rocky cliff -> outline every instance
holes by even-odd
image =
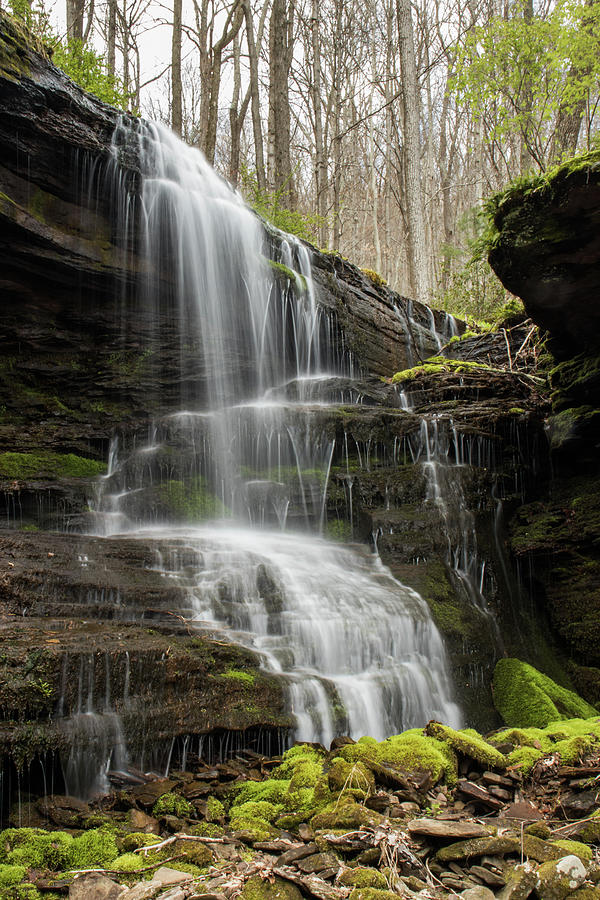
[[[549,611],[553,627],[571,656],[571,673],[577,687],[596,703],[600,698],[600,657],[598,650],[600,611],[600,543],[598,446],[600,438],[600,327],[598,297],[600,286],[600,156],[597,151],[572,160],[547,175],[516,186],[490,202],[492,228],[490,262],[507,287],[521,297],[529,314],[546,330],[546,353],[542,360],[549,381],[551,409],[547,425],[553,464],[552,477],[540,481],[536,500],[519,508],[511,524],[511,547],[520,561],[534,601]]]
[[[150,425],[165,437],[173,427],[170,416],[191,384],[201,397],[205,380],[204,361],[192,341],[181,341],[169,280],[160,285],[164,302],[156,318],[148,322],[140,306],[142,281],[163,277],[127,233],[117,229],[115,211],[125,193],[134,206],[139,176],[135,146],[112,148],[119,114],[80,91],[3,15],[0,36],[0,275],[5,303],[0,323],[0,483],[2,612],[12,647],[2,663],[3,752],[18,763],[57,752],[84,758],[94,732],[72,734],[80,715],[121,716],[129,748],[158,767],[185,760],[186,748],[209,735],[214,756],[244,744],[269,750],[283,740],[291,722],[281,681],[259,671],[257,656],[224,640],[217,631],[190,631],[187,582],[168,579],[157,561],[172,552],[186,574],[187,545],[89,537],[100,476],[106,471],[111,436],[117,433],[134,481],[141,466],[151,477],[129,501],[159,516],[166,513],[185,522],[206,507],[198,483],[192,492],[175,450],[150,462],[138,454]],[[419,365],[451,337],[448,317],[396,295],[338,256],[312,252],[318,302],[329,317],[332,344],[353,358],[359,378],[331,384],[331,394],[348,400],[313,409],[311,441],[326,436],[333,446],[323,507],[330,537],[373,544],[397,578],[422,593],[451,653],[456,690],[469,722],[488,728],[496,723],[489,685],[495,660],[506,653],[529,659],[564,682],[541,595],[534,607],[522,592],[519,569],[508,550],[507,519],[516,510],[526,517],[549,473],[550,459],[543,425],[548,408],[540,380],[530,376],[521,352],[530,330],[517,328],[495,340],[474,338],[448,345],[447,356]],[[294,470],[280,475],[292,518],[300,515],[305,488],[322,489],[323,472]],[[266,604],[278,606],[277,586],[260,572],[256,588]],[[277,276],[284,291],[291,275],[280,265]],[[275,257],[283,235],[270,234]],[[258,471],[248,475],[255,484],[264,480]],[[227,584],[219,588],[226,604]]]

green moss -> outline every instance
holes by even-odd
[[[144,867],[145,863],[143,858],[131,852],[128,852],[116,858],[111,864],[111,869],[124,872],[129,872],[136,871]]]
[[[248,801],[231,808],[231,819],[258,819],[271,825],[277,817],[283,810],[283,805],[276,805],[267,801]]]
[[[343,795],[334,802],[327,805],[324,810],[312,817],[310,824],[313,830],[331,829],[358,828],[362,826],[374,826],[383,821],[383,817],[376,813],[355,802],[352,798]]]
[[[193,805],[183,797],[178,794],[169,792],[164,794],[158,798],[153,808],[153,815],[158,818],[167,815],[173,815],[181,818],[192,817],[195,811]]]
[[[21,828],[19,829],[7,829],[0,834],[0,860],[15,865],[21,865],[31,868],[48,869],[52,871],[59,871],[63,870],[71,865],[73,854],[73,839],[71,835],[64,832],[47,832],[41,829],[31,828]]]
[[[586,844],[572,840],[556,840],[551,842],[551,846],[558,848],[565,851],[565,855],[574,855],[578,857],[584,862],[591,861],[592,857],[592,850]]]
[[[519,407],[513,407],[508,410],[509,414],[515,415],[519,415],[524,413],[525,411],[523,408]]]
[[[364,799],[375,791],[375,780],[373,774],[361,761],[349,762],[341,757],[336,757],[331,762],[328,774],[329,789],[333,792],[351,791],[356,799]]]
[[[572,692],[562,687],[530,665],[517,659],[500,659],[496,666],[493,678],[493,691],[494,705],[508,726],[525,727],[531,726],[543,728],[553,721],[571,717],[586,719],[598,713],[594,708]]]
[[[367,268],[360,269],[371,281],[375,285],[379,287],[387,285],[387,281],[379,274],[374,270]]]
[[[240,895],[241,900],[302,900],[302,895],[296,886],[288,882],[276,877],[274,879],[268,878],[264,880],[258,875],[253,875],[245,882]]]
[[[203,837],[221,837],[225,832],[224,827],[213,823],[205,822],[204,822],[193,825],[189,831],[190,834]]]
[[[294,285],[302,292],[306,292],[307,288],[307,284],[305,276],[296,272],[283,264],[270,259],[266,260],[272,269],[277,275],[281,276]]]
[[[343,542],[351,540],[352,535],[352,527],[349,521],[337,518],[326,521],[325,532],[329,539]]]
[[[279,831],[270,824],[264,820],[256,818],[232,817],[230,823],[230,829],[234,831],[241,831],[248,832],[254,841],[263,841],[275,838],[279,836]]]
[[[446,743],[455,751],[477,761],[486,767],[501,768],[506,767],[507,758],[472,729],[466,729],[458,731],[436,722],[430,722],[425,729],[426,734]]]
[[[248,672],[241,671],[237,670],[229,670],[221,674],[220,677],[236,680],[249,685],[254,684],[256,676]]]
[[[564,764],[573,764],[600,742],[600,722],[596,717],[588,720],[573,719],[551,723],[547,728],[508,729],[495,734],[491,740],[495,743],[510,743],[516,747],[508,756],[508,765],[514,767],[519,767],[525,775],[529,772],[537,760],[547,755],[557,753]]]
[[[187,482],[178,480],[170,480],[160,485],[158,489],[158,496],[161,503],[171,514],[188,521],[199,521],[207,519],[228,517],[231,513],[229,509],[214,495],[207,489],[204,478],[196,477]]]
[[[266,801],[275,804],[282,803],[290,785],[290,780],[274,777],[261,782],[248,781],[240,785],[236,785],[232,788],[232,792],[235,798],[235,805],[239,806],[250,801],[257,802]]]
[[[490,366],[484,364],[471,361],[451,359],[439,356],[429,357],[423,364],[408,369],[400,371],[393,375],[391,382],[396,383],[411,381],[423,375],[430,375],[453,372],[462,374],[484,370],[490,370]]]
[[[540,175],[520,177],[513,182],[507,188],[488,199],[484,204],[487,226],[480,242],[482,251],[490,251],[502,241],[502,227],[505,219],[511,211],[535,197],[541,199],[552,194],[557,183],[568,178],[576,172],[589,171],[595,168],[600,160],[600,151],[596,150],[574,157]],[[545,239],[549,239],[553,235],[547,235]]]
[[[72,868],[108,867],[113,860],[119,855],[117,844],[113,833],[105,829],[93,829],[73,839],[71,863]]]
[[[4,900],[37,900],[41,896],[35,887],[31,883],[27,881],[27,870],[24,866],[14,865],[0,865],[0,897]]]
[[[481,337],[480,333],[476,332],[472,330],[466,330],[463,334],[457,335],[452,336],[448,342],[446,346],[450,346],[460,342],[467,339]]]
[[[106,472],[106,463],[78,456],[74,454],[60,454],[47,451],[41,451],[37,453],[26,453],[8,452],[0,453],[0,478],[20,480],[39,479],[72,478],[86,478],[95,477]]]
[[[425,735],[423,729],[414,729],[397,736],[393,736],[379,743],[370,740],[340,748],[339,755],[348,760],[361,759],[368,766],[370,761],[405,771],[430,771],[435,782],[444,778],[451,783],[456,780],[457,766],[457,756],[446,743]]]
[[[397,900],[398,894],[388,890],[381,890],[374,887],[356,887],[350,894],[349,900]]]
[[[386,890],[388,886],[384,875],[376,869],[367,867],[357,866],[357,867],[344,870],[338,880],[341,885],[351,887],[364,888],[369,887]]]
[[[322,772],[326,756],[324,752],[300,743],[284,753],[281,764],[275,771],[276,777],[291,778],[290,787],[294,789],[315,785]]]
[[[125,854],[142,847],[150,846],[161,841],[158,836],[151,834],[137,832],[133,832],[118,838],[117,841],[121,849]]]
[[[209,796],[206,802],[206,818],[208,822],[219,822],[224,820],[225,816],[225,806],[215,797]]]

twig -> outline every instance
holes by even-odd
[[[72,875],[76,876],[84,874],[98,873],[99,872],[106,874],[119,875],[135,875],[144,873],[160,867],[166,863],[179,859],[186,854],[181,853],[161,860],[151,865],[134,870],[113,870],[101,868],[94,868],[79,870],[70,870],[64,873],[66,875]]]
[[[222,838],[214,838],[178,833],[158,843],[153,844],[138,848],[132,852],[137,853],[145,853],[160,849],[178,840],[184,840],[198,842],[205,844],[214,844],[235,843],[233,841]]]
[[[510,346],[506,329],[502,329],[506,345],[507,353],[509,364],[509,368],[511,372],[513,368],[511,355],[510,350]]]

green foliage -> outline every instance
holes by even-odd
[[[468,30],[463,46],[458,51],[454,69],[453,89],[460,104],[468,104],[476,116],[486,120],[486,141],[504,140],[516,134],[522,137],[533,161],[541,171],[546,167],[549,146],[559,109],[571,112],[597,88],[600,71],[600,11],[596,5],[580,0],[559,0],[546,17],[536,16],[529,20],[522,16],[505,17],[497,15],[488,25]]]
[[[600,722],[596,718],[584,720],[576,718],[552,723],[546,728],[514,728],[496,733],[489,741],[499,744],[503,743],[512,744],[514,748],[507,756],[509,766],[519,768],[524,774],[528,773],[539,759],[550,754],[557,754],[563,764],[575,764],[588,752],[600,744]]]
[[[479,320],[497,320],[509,295],[487,261],[487,244],[485,239],[489,229],[488,214],[486,208],[472,208],[457,223],[458,246],[442,245],[442,268],[445,273],[445,287],[434,296],[431,305],[466,320],[469,317]]]
[[[92,47],[77,40],[60,41],[55,39],[52,44],[53,48],[53,62],[69,76],[76,84],[106,103],[126,111],[131,104],[131,96],[125,92],[122,82],[107,71],[104,57]]]
[[[264,219],[279,229],[309,242],[316,243],[318,232],[323,223],[323,218],[318,215],[289,209],[286,205],[288,191],[285,186],[274,192],[264,191],[259,188],[256,173],[244,167],[242,171],[242,192],[247,203]]]
[[[517,659],[501,659],[497,664],[494,672],[493,687],[494,705],[507,725],[519,728],[535,727],[544,728],[551,722],[570,717],[586,719],[597,714],[595,709],[571,691],[561,686],[528,664]]]
[[[39,52],[41,42],[52,56],[53,63],[61,69],[78,85],[104,102],[127,111],[131,103],[131,96],[125,92],[122,82],[107,71],[106,62],[103,56],[92,47],[74,39],[69,40],[61,38],[53,32],[48,15],[42,2],[29,3],[25,0],[12,0],[11,7],[14,16],[26,26],[30,33],[27,38]]]
[[[173,793],[164,793],[156,802],[153,808],[153,815],[158,818],[167,815],[173,815],[179,817],[191,817],[194,813],[194,809],[193,805],[180,795]]]
[[[106,472],[106,463],[78,456],[74,454],[60,454],[48,451],[40,451],[36,453],[26,453],[8,452],[0,453],[0,478],[22,480],[37,478],[49,479],[58,478],[88,478],[97,476]]]

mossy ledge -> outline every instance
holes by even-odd
[[[65,454],[48,451],[40,451],[36,453],[14,452],[6,452],[0,453],[0,479],[21,481],[32,480],[52,480],[62,478],[93,478],[106,472],[106,462],[79,456],[72,453]]]
[[[531,727],[544,728],[552,722],[568,718],[578,718],[587,719],[598,714],[597,710],[573,692],[561,686],[529,664],[517,659],[500,659],[496,666],[493,681],[494,702],[496,707],[506,724],[512,727],[523,728]]]

